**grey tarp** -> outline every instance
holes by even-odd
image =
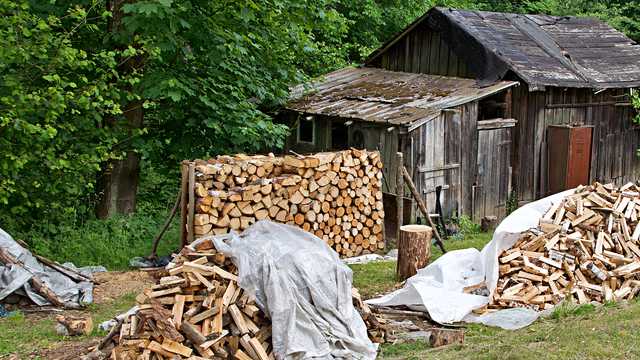
[[[59,272],[42,264],[27,250],[21,246],[7,233],[0,228],[0,247],[14,257],[25,266],[17,265],[7,265],[0,263],[0,300],[15,292],[26,294],[36,305],[49,305],[48,301],[33,290],[29,282],[34,274],[44,282],[65,304],[69,304],[72,307],[92,302],[93,283],[88,281],[77,283]]]
[[[231,257],[239,269],[239,285],[246,291],[255,294],[257,303],[272,320],[272,338],[274,353],[278,359],[330,359],[334,358],[357,359],[375,359],[377,349],[368,338],[366,326],[352,303],[352,271],[339,259],[338,255],[319,238],[296,227],[263,220],[251,226],[240,235],[233,233],[225,237],[214,237],[215,248]]]

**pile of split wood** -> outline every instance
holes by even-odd
[[[258,220],[266,219],[298,226],[321,238],[341,255],[354,256],[365,254],[384,248],[383,225],[384,217],[381,184],[383,166],[379,153],[353,149],[344,151],[301,156],[222,156],[206,161],[199,160],[191,164],[194,180],[193,192],[195,192],[193,219],[186,217],[186,229],[193,229],[194,238],[206,235],[227,233],[230,229],[243,230]]]
[[[550,308],[564,299],[572,296],[577,303],[615,301],[634,298],[640,289],[640,226],[638,226],[640,205],[640,187],[630,183],[619,188],[594,182],[591,186],[577,188],[575,193],[554,204],[541,219],[539,228],[525,233],[512,248],[503,252],[499,258],[500,266],[499,270],[500,276],[494,296],[487,310],[511,307],[527,307],[537,310]]]
[[[271,322],[256,305],[253,299],[237,285],[237,270],[234,264],[221,253],[217,252],[211,240],[205,240],[192,247],[185,247],[169,266],[168,273],[153,286],[147,289],[137,297],[138,311],[121,321],[87,358],[99,358],[109,356],[114,359],[179,359],[224,358],[264,360],[274,359],[271,342]],[[379,340],[385,338],[382,330],[370,329]],[[366,307],[357,309],[362,313],[371,315],[371,311]],[[372,316],[366,320],[369,327],[375,320]],[[359,298],[353,302],[362,303]]]

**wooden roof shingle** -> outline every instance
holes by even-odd
[[[365,64],[370,64],[396,42],[423,22],[443,36],[456,53],[467,61],[469,67],[483,83],[489,83],[503,78],[511,70],[534,90],[548,86],[595,88],[627,88],[640,86],[640,46],[620,32],[595,18],[562,16],[534,15],[461,10],[446,8],[433,8],[399,34],[370,55]]]
[[[442,76],[390,71],[377,68],[356,68],[350,67],[335,71],[310,84],[299,85],[291,90],[291,101],[284,107],[290,110],[310,114],[334,116],[395,125],[405,125],[410,127],[423,119],[438,115],[442,109],[454,107],[486,97],[518,84],[512,81],[500,81],[486,87],[479,86],[476,80]]]

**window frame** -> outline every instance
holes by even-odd
[[[298,120],[297,131],[297,143],[308,144],[315,145],[316,141],[316,121],[315,116],[314,118],[310,120],[306,120],[305,118],[301,118]],[[311,132],[311,141],[307,141],[301,140],[301,128],[302,122],[311,122],[312,127]]]

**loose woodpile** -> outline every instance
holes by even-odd
[[[366,325],[368,330],[368,335],[371,341],[375,343],[382,343],[386,342],[387,336],[387,327],[382,322],[378,315],[372,312],[371,308],[364,302],[359,292],[356,288],[352,288],[352,300],[354,306],[359,313]]]
[[[113,359],[140,359],[223,358],[231,356],[237,359],[249,359],[262,360],[271,359],[270,322],[249,296],[237,284],[237,270],[230,260],[215,250],[211,241],[204,241],[193,249],[185,247],[173,261],[167,275],[161,278],[156,285],[146,289],[136,298],[139,309],[136,313],[126,318],[113,338],[117,346],[110,352]]]
[[[217,252],[209,239],[190,247],[185,247],[170,264],[168,273],[153,286],[144,290],[136,299],[139,310],[119,323],[87,358],[104,358],[105,352],[115,359],[218,359],[261,360],[274,359],[271,342],[271,322],[256,305],[253,299],[237,285],[237,267],[221,253]],[[375,340],[381,341],[384,337],[384,330],[373,326],[380,326],[370,311],[358,296],[354,303],[361,314],[368,314],[366,323]]]
[[[339,152],[321,153],[305,156],[222,156],[206,161],[195,161],[195,207],[192,225],[195,238],[206,235],[227,233],[230,229],[243,230],[258,220],[266,219],[298,226],[321,238],[341,255],[352,256],[369,253],[384,248],[383,227],[384,216],[381,187],[382,165],[379,153],[353,149]]]
[[[617,189],[612,185],[594,184],[590,186],[578,188],[576,192],[551,207],[541,219],[539,228],[525,233],[511,249],[505,251],[499,256],[500,276],[494,296],[488,310],[510,307],[526,307],[538,310],[550,308],[569,296],[578,303],[618,301],[635,297],[640,289],[640,226],[638,226],[640,205],[640,188],[631,182]]]

